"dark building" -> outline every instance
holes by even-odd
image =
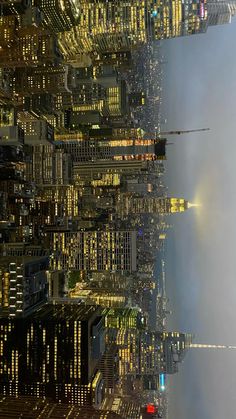
[[[49,260],[48,256],[20,256],[15,254],[11,256],[0,256],[0,297],[0,312],[5,313],[11,317],[23,317],[35,310],[46,301],[48,293],[47,276],[47,271],[49,267]],[[12,247],[15,248],[14,244]]]
[[[100,315],[100,310],[93,306],[85,306],[76,304],[56,305],[46,305],[33,314],[23,319],[17,319],[0,318],[0,347],[1,355],[0,392],[4,395],[29,395],[39,397],[50,397],[57,401],[75,404],[100,406],[103,395],[103,385],[102,374],[97,370],[97,366],[104,350],[103,327],[103,319]]]

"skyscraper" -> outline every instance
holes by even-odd
[[[206,4],[202,1],[198,3],[191,1],[186,5],[179,0],[173,2],[167,1],[163,3],[153,0],[145,0],[141,2],[138,0],[129,0],[125,3],[120,0],[115,2],[110,0],[106,2],[99,0],[95,2],[92,0],[80,0],[80,13],[78,25],[70,31],[61,34],[59,41],[62,49],[69,55],[69,50],[72,50],[75,56],[80,53],[96,53],[98,54],[111,51],[126,51],[130,49],[154,40],[179,36],[188,35],[205,31],[207,27],[207,19]]]
[[[35,313],[23,319],[14,319],[0,318],[0,348],[1,354],[0,365],[0,390],[3,395],[9,395],[13,396],[24,395],[40,397],[50,397],[56,401],[64,402],[81,405],[93,405],[99,408],[102,398],[102,377],[97,368],[100,359],[104,351],[104,322],[97,307],[74,304],[58,305],[47,304]]]
[[[236,3],[235,1],[213,0],[208,0],[207,3],[207,20],[209,25],[227,24],[231,22],[231,18],[235,15],[236,11]]]
[[[63,232],[53,233],[51,238],[52,240],[53,251],[52,264],[54,269],[82,270],[91,271],[114,271],[129,272],[136,271],[137,267],[136,254],[136,231],[104,231],[89,231]]]
[[[188,209],[190,205],[187,201],[182,198],[156,197],[137,197],[130,194],[121,194],[120,200],[117,203],[117,209],[120,213],[125,215],[134,214],[150,214],[155,213],[166,214],[166,215],[170,214],[183,212]]]

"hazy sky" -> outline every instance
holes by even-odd
[[[195,333],[195,343],[236,344],[236,56],[235,51],[236,29],[236,17],[230,25],[210,28],[206,34],[168,41],[163,45],[168,62],[165,66],[165,115],[168,119],[166,129],[191,129],[205,127],[211,127],[211,132],[187,135],[172,139],[176,144],[169,146],[167,163],[169,194],[184,197],[190,201],[200,203],[202,207],[189,209],[187,213],[172,217],[173,230],[170,234],[167,245],[167,283],[174,313],[170,320],[170,327]],[[170,407],[170,418],[190,419],[236,419],[236,352],[200,350],[193,349],[187,354],[178,374],[171,380],[170,387],[171,398]]]

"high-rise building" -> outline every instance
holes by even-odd
[[[136,238],[136,231],[105,231],[88,231],[66,232],[56,232],[51,235],[53,253],[52,262],[53,269],[79,270],[94,271],[114,271],[129,272],[136,271],[137,267]]]
[[[122,194],[117,204],[117,208],[120,213],[125,215],[132,214],[150,214],[155,213],[166,214],[170,214],[183,212],[188,209],[190,205],[187,201],[182,198],[157,197],[137,197],[130,194]]]
[[[222,1],[208,0],[207,3],[207,10],[208,24],[210,25],[227,24],[231,22],[231,18],[235,15],[236,11],[236,2],[234,1],[220,0]]]
[[[102,375],[97,368],[100,359],[104,351],[104,322],[97,307],[74,304],[58,305],[48,304],[33,314],[23,319],[13,319],[1,318],[0,344],[1,348],[0,390],[2,394],[14,396],[23,395],[41,397],[50,397],[56,401],[80,405],[100,407],[103,396],[103,386]]]
[[[72,70],[68,66],[60,65],[55,66],[51,65],[46,66],[28,67],[22,69],[16,69],[13,80],[14,84],[14,91],[18,94],[24,94],[25,96],[35,94],[50,93],[54,93],[52,94],[71,92],[71,88],[73,85],[73,79]]]
[[[41,419],[43,414],[44,419],[67,417],[90,419],[118,419],[123,417],[115,413],[108,410],[99,410],[91,406],[86,406],[70,405],[62,403],[58,404],[51,399],[33,397],[31,396],[19,396],[16,398],[12,396],[1,396],[0,401],[0,419],[25,417],[23,419]]]
[[[11,317],[24,317],[44,303],[45,303],[48,295],[47,276],[47,272],[49,268],[49,258],[46,256],[0,256],[0,278],[1,276],[0,293],[1,297],[0,302],[1,311],[6,313]]]
[[[80,13],[78,25],[67,32],[61,34],[59,42],[61,46],[66,52],[71,47],[75,55],[81,53],[91,53],[95,52],[99,54],[106,52],[119,51],[126,51],[151,41],[160,39],[193,34],[206,31],[207,25],[207,17],[206,4],[202,1],[197,4],[191,0],[187,5],[178,0],[171,2],[168,1],[164,3],[154,0],[145,0],[141,4],[139,0],[128,0],[124,6],[123,1],[119,0],[115,3],[112,1],[106,1],[98,0],[95,4],[93,0],[80,0]]]
[[[58,63],[62,59],[58,48],[56,38],[47,30],[42,28],[38,28],[34,26],[27,27],[18,28],[17,37],[11,48],[0,48],[0,67],[20,67]],[[12,37],[12,43],[14,40]]]
[[[34,0],[34,4],[36,5],[43,11],[46,23],[49,28],[55,32],[62,32],[67,31],[78,23],[79,13],[79,2],[72,0]]]
[[[2,9],[1,11],[3,15],[11,15],[11,14],[15,15],[24,13],[31,5],[31,0],[11,0],[10,2],[7,0],[0,0],[0,4]]]
[[[136,160],[100,160],[92,162],[82,162],[76,165],[75,163],[73,166],[73,178],[76,183],[80,184],[86,183],[90,184],[94,181],[99,183],[99,180],[102,180],[104,175],[109,175],[107,176],[118,174],[118,175],[125,174],[135,174],[140,173],[147,170],[147,165],[148,161]]]

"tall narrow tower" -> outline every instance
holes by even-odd
[[[118,211],[125,215],[132,214],[150,214],[154,213],[165,214],[169,214],[180,213],[186,211],[191,205],[189,202],[182,198],[158,197],[135,197],[131,195],[123,194],[118,204]]]

